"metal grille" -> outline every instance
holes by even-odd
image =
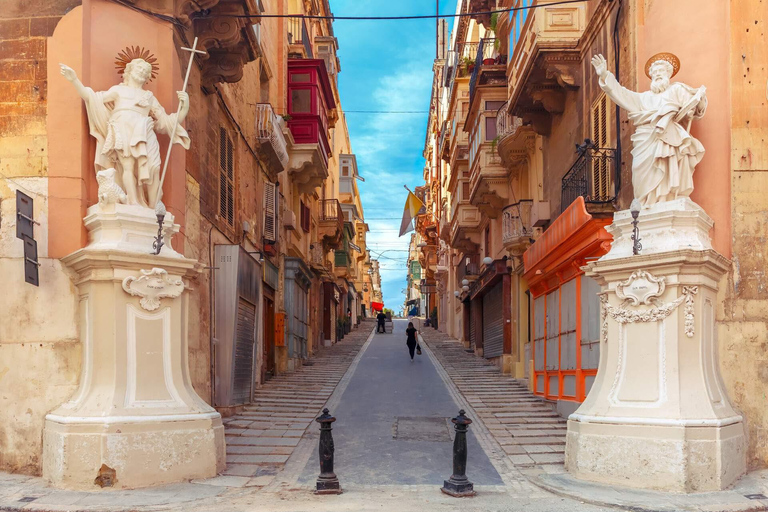
[[[615,199],[614,182],[616,155],[616,149],[595,147],[591,140],[587,140],[579,149],[579,156],[562,180],[561,204],[562,212],[569,207],[577,197],[582,196],[586,203],[610,203]]]
[[[219,196],[220,194],[219,211],[220,217],[231,227],[234,223],[234,183],[233,144],[232,140],[228,135],[226,129],[222,127],[220,130],[220,181]]]
[[[250,402],[253,372],[254,339],[256,320],[256,307],[239,296],[238,306],[235,359],[234,370],[234,384],[233,395],[234,403],[245,403]]]
[[[500,357],[503,353],[503,300],[502,296],[503,284],[499,281],[483,298],[483,342],[484,350],[483,354],[485,358]]]

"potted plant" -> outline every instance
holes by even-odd
[[[463,57],[462,62],[463,68],[469,73],[471,73],[474,69],[475,65],[475,61],[469,57]]]

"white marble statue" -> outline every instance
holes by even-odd
[[[152,92],[143,88],[152,75],[152,65],[143,59],[135,58],[125,66],[123,83],[111,87],[108,91],[96,92],[82,84],[74,70],[66,65],[60,64],[62,75],[74,85],[86,106],[91,134],[97,141],[94,166],[96,172],[111,168],[118,169],[114,182],[126,192],[128,204],[139,205],[154,209],[157,202],[160,183],[161,160],[159,144],[155,132],[170,136],[175,131],[173,143],[181,144],[185,149],[189,149],[190,139],[182,126],[173,126],[184,121],[189,109],[188,93],[177,91],[180,107],[179,114],[167,114]]]
[[[629,112],[628,116],[635,126],[635,131],[631,138],[633,145],[632,181],[635,197],[644,206],[689,196],[693,190],[693,175],[695,167],[704,155],[704,146],[690,134],[691,121],[703,117],[707,107],[706,90],[704,86],[696,89],[681,83],[672,83],[671,79],[679,69],[679,60],[672,54],[664,53],[653,56],[646,65],[646,73],[651,79],[651,90],[640,93],[631,91],[620,85],[613,74],[608,71],[606,59],[601,55],[593,56],[592,63],[599,77],[599,84],[613,102]]]

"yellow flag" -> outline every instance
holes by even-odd
[[[410,190],[405,204],[403,218],[401,224],[399,236],[403,236],[406,233],[413,230],[412,220],[416,217],[419,212],[424,206],[423,202],[414,194]]]

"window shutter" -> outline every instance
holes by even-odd
[[[219,155],[220,159],[219,184],[219,215],[230,226],[234,226],[234,154],[233,141],[229,136],[226,129],[222,127],[220,129],[220,140]]]
[[[276,242],[277,228],[276,205],[276,185],[270,182],[264,182],[264,206],[263,210],[264,214],[263,221],[263,238],[268,241]]]
[[[605,93],[602,93],[595,102],[592,107],[591,114],[591,137],[596,148],[608,148],[610,144],[609,138],[610,134],[609,130],[610,124],[608,119],[609,107],[609,101]],[[608,158],[598,158],[592,160],[592,198],[599,201],[606,200],[610,197],[611,187],[611,179]],[[599,151],[598,156],[603,155]]]

